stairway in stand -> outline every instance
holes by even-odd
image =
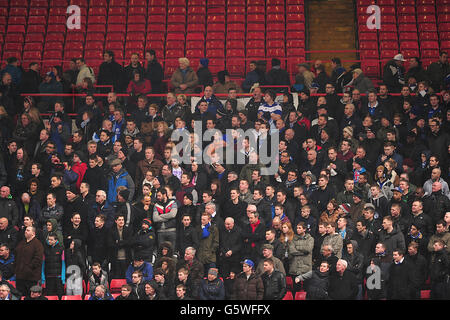
[[[308,50],[356,50],[356,39],[355,14],[354,1],[350,0],[312,0],[308,2],[308,11],[307,15],[308,23],[307,29],[308,35]],[[357,52],[334,53],[330,52],[313,52],[306,55],[308,60],[314,60],[319,59],[323,61],[329,60],[333,57],[338,57],[342,60],[357,60]],[[351,65],[355,62],[343,62],[343,66],[347,69]],[[326,70],[329,75],[331,71],[330,63],[326,63]]]

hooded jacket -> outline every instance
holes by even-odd
[[[218,278],[214,279],[216,280],[210,281],[207,279],[203,279],[201,282],[199,290],[199,294],[200,300],[224,300],[225,296],[225,289],[223,281]]]
[[[348,254],[347,250],[345,250],[345,251],[342,258],[348,262],[347,270],[353,273],[356,277],[359,283],[363,282],[362,281],[362,273],[364,265],[364,257],[359,251],[358,244],[356,240],[350,240],[350,241],[353,246],[353,253],[352,255]]]
[[[140,229],[134,238],[133,243],[133,247],[135,256],[140,256],[144,258],[144,261],[151,261],[153,253],[155,247],[156,239],[155,233],[152,227],[148,229]]]
[[[116,201],[117,193],[117,188],[120,186],[126,186],[130,193],[127,200],[132,201],[135,191],[135,184],[132,178],[126,170],[123,167],[119,172],[115,173],[111,173],[108,179],[108,183],[107,202],[111,204]]]
[[[55,233],[60,244],[63,244],[63,236],[60,230],[59,229],[59,225],[56,219],[52,218],[47,220],[46,221],[46,222],[50,222],[52,227],[50,232],[47,230],[46,223],[44,224],[43,229],[43,235],[42,244],[45,246],[47,242],[48,238],[48,235],[51,233]]]
[[[66,271],[64,249],[57,239],[56,242],[53,246],[50,246],[47,239],[44,249],[44,255],[42,265],[42,272],[41,279],[44,284],[47,278],[61,278],[63,285],[65,282]]]
[[[153,279],[153,268],[151,264],[147,262],[144,261],[144,262],[141,266],[137,267],[135,267],[132,262],[127,269],[125,277],[127,281],[128,284],[132,284],[132,274],[136,271],[141,271],[143,276],[143,280],[141,281],[149,281]]]

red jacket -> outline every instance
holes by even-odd
[[[148,94],[152,90],[150,81],[146,79],[145,80],[138,83],[131,81],[130,82],[127,89],[127,93],[133,93],[134,95],[143,94]]]
[[[78,191],[82,182],[87,169],[87,164],[82,162],[78,163],[74,163],[72,166],[72,171],[78,174],[78,178],[76,182],[76,187]]]

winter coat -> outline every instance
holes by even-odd
[[[164,203],[160,202],[156,203],[153,210],[153,221],[155,224],[155,228],[156,232],[162,232],[175,231],[176,225],[176,217],[178,209],[176,201],[173,199],[168,199],[168,201]]]
[[[177,250],[180,254],[181,256],[184,255],[185,249],[188,247],[192,247],[198,250],[199,246],[199,238],[200,236],[197,229],[193,226],[191,225],[187,227],[187,228],[182,225],[178,225],[177,228],[177,235],[176,242]]]
[[[295,235],[293,239],[288,245],[289,263],[289,273],[296,275],[302,274],[312,270],[312,253],[314,246],[314,238],[309,234],[305,234],[305,236]]]
[[[414,292],[419,289],[416,276],[414,267],[405,260],[401,261],[403,262],[397,263],[393,262],[389,270],[389,280],[387,288],[387,299],[392,300],[409,300],[415,297]]]
[[[104,225],[102,228],[95,228],[91,230],[90,229],[87,250],[88,248],[88,256],[92,256],[92,262],[99,262],[101,265],[107,257],[107,241],[108,231]]]
[[[0,243],[2,244],[6,244],[10,248],[11,252],[16,246],[18,238],[18,234],[16,229],[13,225],[8,225],[5,230],[0,230]]]
[[[164,72],[162,67],[160,63],[155,58],[147,65],[147,69],[145,74],[145,78],[150,80],[152,89],[152,93],[160,93],[162,89],[162,81],[164,77]]]
[[[4,198],[0,198],[0,218],[7,218],[10,226],[14,226],[18,225],[19,219],[18,209],[16,203],[11,199]]]
[[[286,286],[286,278],[284,274],[279,271],[274,270],[270,275],[265,273],[261,276],[264,286],[264,300],[282,300],[285,295],[287,291]]]
[[[283,262],[278,258],[276,256],[272,256],[271,259],[273,260],[274,264],[274,270],[281,272],[284,275],[286,275],[286,270],[285,270]],[[264,260],[260,260],[260,262],[259,262],[255,272],[256,274],[262,276],[265,271],[264,270]]]
[[[382,230],[379,235],[379,242],[381,242],[385,245],[386,251],[386,252],[391,253],[392,253],[394,249],[399,249],[406,250],[405,240],[403,234],[402,234],[397,226],[394,226],[393,232],[389,233],[385,230]]]
[[[132,284],[132,275],[135,271],[139,271],[142,272],[143,277],[142,281],[149,281],[153,279],[153,269],[152,264],[144,261],[144,263],[139,267],[135,267],[132,262],[129,266],[128,266],[125,277],[127,281],[128,284]]]
[[[120,64],[113,60],[109,64],[108,62],[104,62],[100,65],[98,77],[97,84],[102,85],[113,85],[114,92],[123,92],[125,88],[126,84],[124,82],[125,78],[124,69]]]
[[[266,230],[264,224],[260,222],[253,232],[251,224],[249,224],[243,228],[241,233],[244,240],[248,238],[248,242],[244,242],[243,250],[243,254],[252,256],[257,255],[261,252],[261,246],[265,240],[265,232]]]
[[[198,83],[198,79],[197,75],[194,70],[190,67],[187,67],[186,71],[184,74],[179,67],[178,67],[172,75],[171,79],[171,83],[174,88],[175,94],[185,93],[194,93],[194,90]],[[181,84],[186,84],[187,86],[186,90],[181,90],[180,87]]]
[[[50,219],[54,219],[58,222],[58,226],[57,230],[61,232],[62,232],[62,226],[63,220],[64,210],[62,206],[58,204],[55,205],[55,206],[51,208],[47,207],[43,208],[41,212],[41,216],[40,223],[44,230],[46,229],[46,224]]]
[[[109,229],[113,226],[114,222],[114,217],[115,213],[113,207],[106,202],[102,204],[95,202],[91,207],[88,212],[88,223],[90,231],[95,229],[95,217],[100,214],[101,214],[105,215],[106,219],[104,227],[105,229]]]
[[[199,246],[197,252],[197,256],[200,262],[204,264],[215,263],[217,258],[216,253],[219,246],[219,232],[217,227],[213,223],[209,228],[210,233],[208,237],[202,238],[202,227],[200,226],[197,227],[197,233],[199,236]]]
[[[56,241],[55,245],[51,246],[49,245],[48,240],[44,247],[44,256],[42,264],[42,272],[41,279],[44,284],[47,278],[60,278],[63,284],[65,284],[66,268],[65,263],[64,246],[57,241]]]
[[[387,85],[389,92],[394,93],[399,93],[403,84],[405,84],[405,80],[404,78],[405,74],[405,70],[403,66],[397,66],[396,61],[392,59],[386,63],[386,64],[383,68],[383,83]]]
[[[89,294],[93,295],[95,291],[95,287],[99,285],[103,285],[107,288],[109,287],[108,283],[108,275],[106,271],[105,270],[101,270],[99,281],[98,282],[92,271],[90,271],[87,278],[88,280],[88,290]]]
[[[145,229],[140,229],[134,238],[132,248],[133,246],[135,256],[140,256],[146,261],[152,261],[153,252],[155,247],[156,239],[155,233],[152,228],[144,230]]]
[[[220,232],[219,239],[219,256],[223,259],[228,260],[233,260],[240,259],[243,245],[242,235],[239,229],[235,226],[233,229],[229,230],[224,229],[219,231]],[[231,257],[226,257],[225,255],[229,250],[233,251]]]
[[[359,283],[363,282],[362,281],[362,273],[365,261],[364,256],[360,253],[359,253],[357,241],[353,240],[350,241],[353,245],[353,249],[354,251],[352,255],[348,255],[347,250],[343,255],[342,259],[346,260],[348,264],[347,269],[349,271],[353,273],[356,277]]]
[[[85,251],[83,246],[81,240],[77,239],[74,239],[74,249],[73,251],[68,247],[65,251],[66,270],[67,274],[67,280],[70,281],[70,277],[69,270],[72,270],[71,266],[78,266],[80,269],[80,276],[84,279],[86,275],[86,256],[84,251]]]
[[[12,278],[15,274],[14,270],[15,268],[15,259],[14,254],[10,253],[7,259],[3,258],[4,257],[0,258],[0,271],[2,275],[2,279],[8,280]]]
[[[132,233],[131,229],[125,226],[124,225],[122,233],[122,240],[120,240],[119,232],[117,227],[113,227],[108,233],[107,242],[110,261],[116,261],[119,249],[125,249],[126,260],[130,261],[132,260],[131,249],[131,245],[133,240]]]
[[[429,241],[428,244],[427,248],[429,252],[434,252],[434,250],[433,245],[435,240],[442,240],[444,243],[446,247],[447,252],[450,253],[450,232],[446,231],[442,233],[436,233],[431,236]]]
[[[122,186],[128,187],[127,188],[130,193],[127,201],[132,201],[135,191],[135,184],[133,180],[127,171],[123,168],[117,173],[111,173],[108,179],[108,184],[107,201],[111,204],[116,201],[117,193],[117,187]]]
[[[19,279],[33,281],[37,281],[41,279],[42,261],[43,261],[44,249],[42,243],[36,238],[34,238],[30,241],[28,243],[26,239],[22,240],[16,247],[16,266],[15,271],[16,275],[16,279]]]
[[[330,235],[330,234],[326,236],[322,244],[322,248],[325,245],[331,245],[335,254],[339,259],[342,257],[343,241],[343,240],[340,234],[336,233]]]
[[[430,268],[430,278],[432,283],[441,283],[447,280],[449,273],[449,269],[450,263],[447,252],[441,249],[441,251],[433,252],[431,259]]]
[[[237,275],[233,288],[233,295],[232,300],[263,300],[264,296],[264,286],[262,278],[253,273],[251,274],[248,280],[246,274],[242,272]]]
[[[199,291],[200,300],[224,300],[225,296],[225,289],[223,281],[218,278],[214,279],[216,280],[210,281],[207,279],[203,279],[201,282],[200,286]]]
[[[345,270],[343,274],[335,273],[330,276],[329,285],[329,297],[333,300],[354,300],[358,292],[358,283],[356,278],[354,274],[347,270]]]
[[[329,279],[330,273],[329,271],[322,273],[318,270],[312,270],[305,274],[301,275],[302,280],[303,279],[307,294],[306,295],[306,300],[328,300],[328,295]]]
[[[366,93],[370,90],[374,88],[374,86],[371,80],[362,73],[358,75],[358,77],[353,81],[354,89],[360,90],[358,91],[361,93]]]

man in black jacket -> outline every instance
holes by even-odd
[[[347,261],[340,259],[336,264],[336,273],[330,276],[329,291],[329,297],[333,300],[353,300],[357,297],[358,289],[357,280],[354,274],[347,270]]]
[[[387,290],[387,299],[392,300],[409,300],[417,296],[416,290],[417,292],[419,290],[417,282],[417,278],[414,267],[405,260],[404,253],[403,249],[394,249],[393,254],[393,261],[389,270],[389,278]]]
[[[29,65],[29,70],[23,73],[22,78],[20,84],[20,89],[21,93],[39,93],[39,86],[42,80],[40,75],[39,72],[40,67],[39,63],[35,62],[31,62]]]
[[[423,288],[425,282],[428,277],[428,263],[424,256],[418,253],[418,249],[419,245],[415,242],[410,242],[408,246],[408,255],[405,256],[405,260],[409,263],[414,270],[413,271],[417,278],[417,284],[418,288]],[[415,299],[420,299],[420,291],[415,289],[414,295],[410,298]]]
[[[123,214],[118,214],[115,218],[115,225],[109,232],[107,241],[111,265],[111,278],[117,278],[121,279],[125,277],[126,271],[131,260],[131,244],[133,240],[132,235],[131,229],[125,226],[125,218]]]
[[[240,231],[235,224],[234,219],[230,217],[225,219],[224,228],[219,230],[219,255],[218,253],[219,261],[219,269],[221,274],[224,278],[228,276],[231,271],[239,267],[239,262],[241,257],[241,253],[243,241]]]
[[[17,243],[18,243],[17,238],[17,232],[13,225],[9,225],[8,219],[4,217],[3,217],[1,218],[0,219],[0,244],[3,244],[8,246],[9,248],[14,249]]]
[[[148,218],[144,218],[142,221],[141,229],[139,230],[134,238],[133,243],[134,252],[135,256],[141,256],[145,262],[152,262],[153,253],[156,241],[156,237],[152,227],[152,221]]]
[[[431,299],[435,299],[444,300],[448,299],[447,286],[448,286],[449,266],[450,264],[447,253],[444,247],[444,242],[440,239],[435,240],[433,245],[434,251],[432,255],[430,267],[431,291]]]
[[[177,225],[176,251],[180,258],[184,253],[187,247],[192,247],[198,250],[199,244],[199,236],[195,229],[195,228],[192,224],[192,216],[188,214],[184,214],[181,218],[181,225]]]
[[[102,85],[113,85],[115,92],[123,92],[125,88],[123,67],[114,60],[114,53],[108,50],[104,52],[104,62],[100,66],[98,77],[97,84]]]
[[[261,277],[264,285],[264,300],[282,300],[285,295],[287,291],[286,286],[286,279],[283,273],[279,271],[274,270],[274,261],[270,258],[266,258],[268,259],[264,259],[264,263],[263,265],[264,269],[264,273]]]
[[[281,62],[278,58],[273,58],[271,62],[272,63],[272,67],[270,71],[265,75],[265,80],[266,78],[267,85],[286,86],[290,86],[290,79],[289,74],[286,70],[282,69],[281,68]],[[276,88],[275,92],[281,92],[281,91],[286,88]]]
[[[149,50],[146,54],[145,56],[148,63],[145,78],[151,81],[152,93],[161,93],[162,91],[162,82],[164,75],[163,69],[160,63],[157,61],[156,56],[156,52],[153,50]]]
[[[106,217],[104,214],[100,214],[95,217],[94,228],[90,230],[89,234],[88,243],[87,250],[88,248],[88,260],[90,265],[96,262],[100,263],[103,269],[107,270],[108,259],[107,258],[107,242],[108,230],[105,225]]]

